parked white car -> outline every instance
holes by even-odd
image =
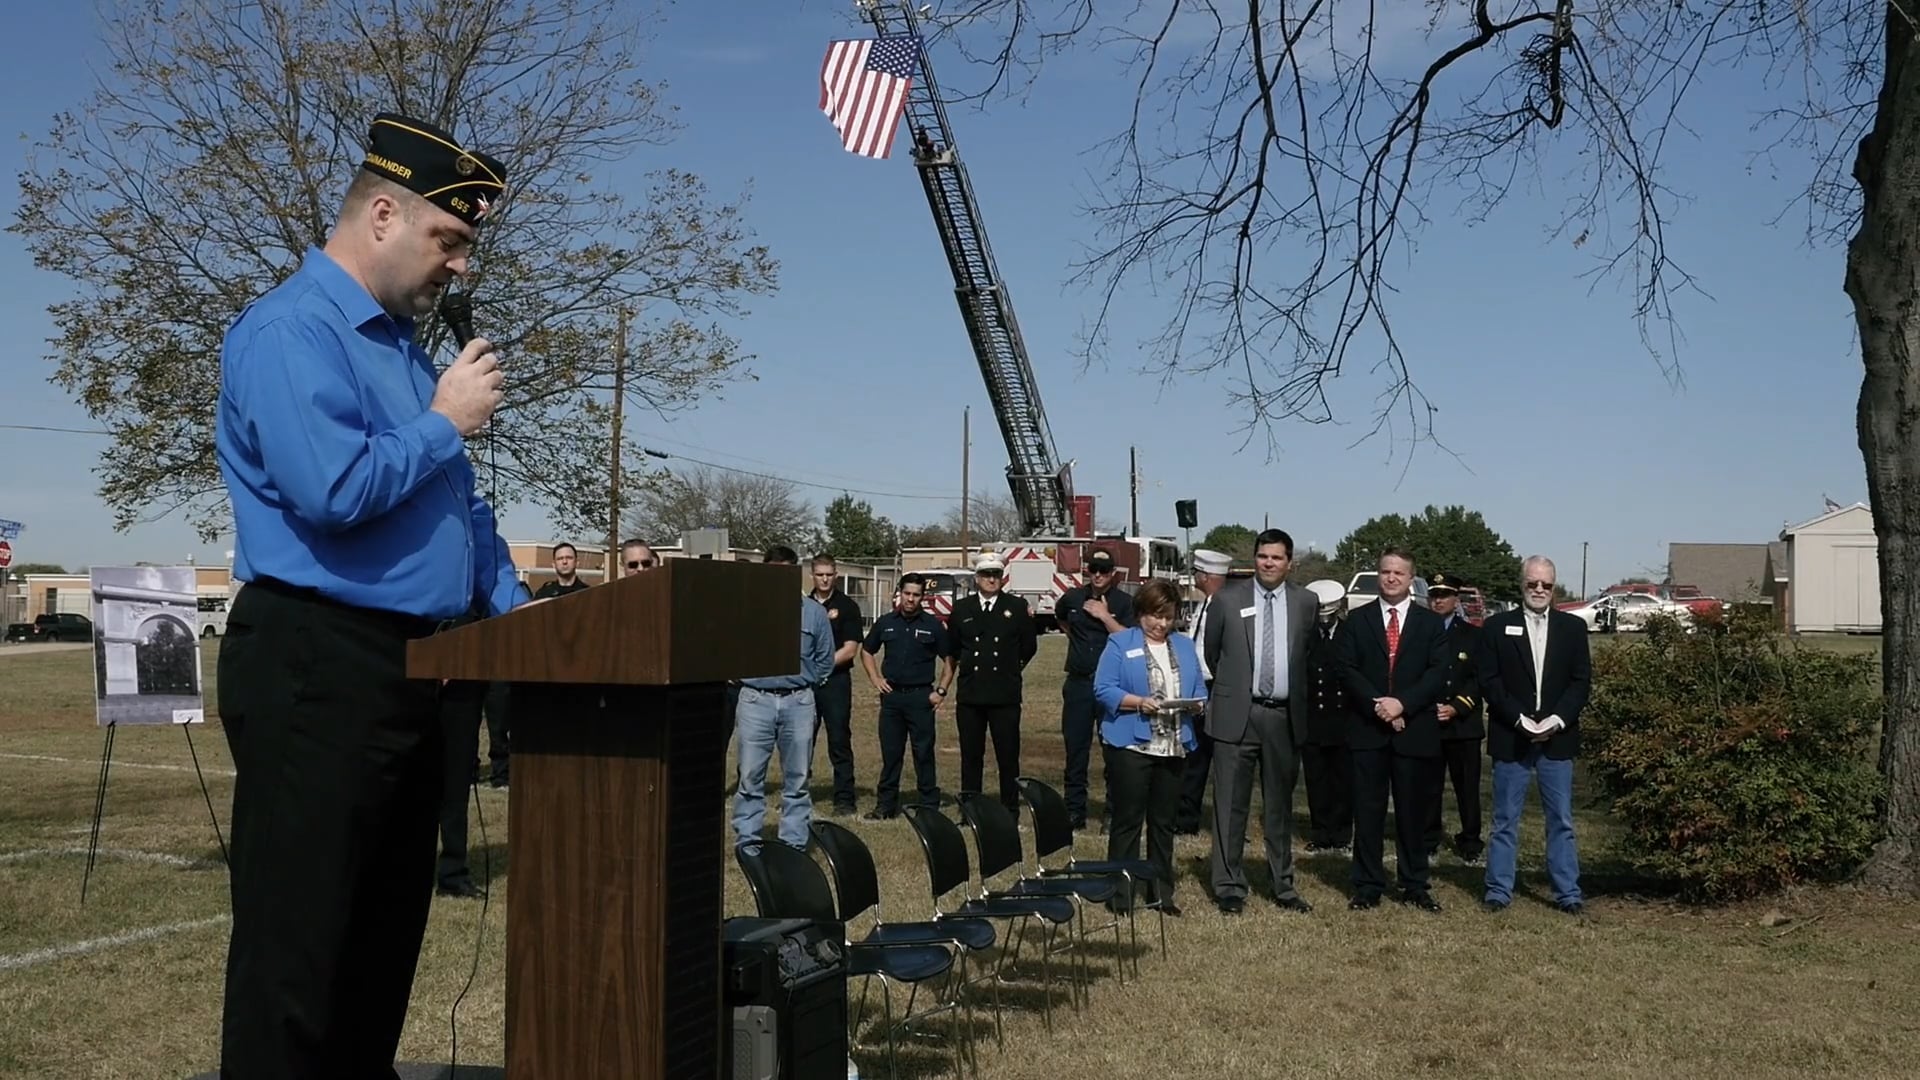
[[[1590,632],[1627,631],[1643,631],[1651,615],[1661,614],[1673,617],[1685,626],[1692,626],[1693,612],[1686,604],[1661,598],[1645,593],[1617,593],[1605,595],[1562,609],[1586,622]]]

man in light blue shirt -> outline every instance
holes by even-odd
[[[371,124],[367,153],[323,250],[309,250],[298,272],[244,309],[223,340],[215,445],[235,520],[236,595],[219,659],[219,709],[236,767],[231,856],[232,923],[223,1003],[222,1077],[391,1077],[431,898],[444,752],[438,684],[406,677],[406,645],[457,616],[499,614],[529,600],[476,486],[463,441],[483,427],[501,401],[502,373],[487,341],[475,339],[437,378],[416,331],[452,278],[465,275],[477,228],[504,193],[504,165],[429,123],[383,112]]]
[[[783,775],[778,839],[801,851],[808,847],[812,814],[810,774],[815,724],[815,693],[833,671],[834,631],[825,609],[803,593],[798,599],[801,606],[801,671],[796,674],[742,679],[735,716],[738,739],[738,782],[732,814],[736,845],[747,846],[761,844],[766,805],[765,791],[768,766],[777,747]],[[764,563],[798,567],[798,554],[788,546],[776,545],[768,549]]]

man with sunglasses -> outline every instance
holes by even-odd
[[[631,539],[624,543],[621,550],[622,564],[619,576],[623,578],[645,570],[654,568],[658,562],[657,556],[647,544],[637,539]]]
[[[1523,607],[1488,617],[1481,628],[1476,666],[1486,707],[1489,755],[1493,763],[1493,822],[1488,846],[1483,907],[1497,913],[1510,905],[1515,881],[1517,832],[1529,788],[1537,777],[1546,825],[1546,857],[1558,910],[1576,916],[1584,911],[1572,814],[1572,772],[1579,745],[1579,715],[1588,699],[1591,679],[1590,651],[1585,622],[1552,606],[1557,572],[1551,560],[1535,554],[1523,562]]]

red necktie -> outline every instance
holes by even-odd
[[[1400,635],[1400,630],[1397,612],[1397,607],[1389,607],[1386,631],[1386,637],[1389,661],[1389,672],[1393,669],[1396,658]]]

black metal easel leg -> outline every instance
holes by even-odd
[[[196,775],[222,855],[223,863],[230,867],[230,858],[204,776],[191,737],[192,724],[182,724],[181,728],[185,734]]]
[[[118,722],[110,722],[106,728],[88,849],[82,888],[81,903],[85,903],[91,872],[94,867],[103,816],[112,749]]]

